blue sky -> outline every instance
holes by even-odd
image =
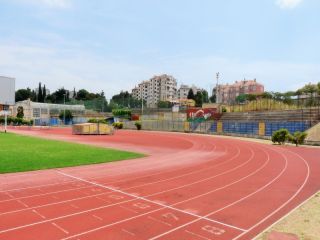
[[[0,0],[0,74],[17,78],[17,88],[28,87],[36,87],[40,80],[53,90],[63,86],[68,89],[86,88],[91,91],[105,91],[108,98],[122,90],[129,90],[142,80],[146,80],[157,74],[166,73],[175,76],[179,83],[195,84],[210,91],[215,83],[215,73],[220,71],[222,83],[230,83],[237,80],[254,78],[263,83],[268,91],[285,91],[295,89],[307,83],[320,81],[320,0],[314,0],[149,0],[89,0]]]

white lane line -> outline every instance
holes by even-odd
[[[101,221],[104,219],[100,217],[93,214],[92,215],[93,217]]]
[[[10,211],[8,212],[0,213],[0,216],[10,214],[24,211],[28,211],[29,210],[42,208],[44,207],[57,205],[62,203],[66,203],[75,201],[89,198],[93,197],[93,198],[97,196],[106,195],[112,193],[111,191],[109,192],[107,192],[99,194],[88,196],[81,197],[68,200],[66,200],[58,202],[46,204],[33,207],[29,207],[22,209]]]
[[[0,232],[1,233],[2,233],[19,229],[27,227],[32,226],[46,222],[52,221],[60,219],[67,217],[69,217],[93,211],[110,207],[122,204],[123,203],[131,202],[136,200],[134,197],[133,199],[120,202],[113,204],[112,204],[105,206],[95,208],[88,210],[63,216],[58,217],[45,221],[33,223],[17,227],[1,231]],[[157,205],[162,204],[158,201],[154,201]],[[217,223],[216,221],[209,219],[206,220]],[[155,211],[159,211],[165,208],[166,207],[158,209]],[[238,227],[226,225],[232,228],[236,228]],[[102,194],[98,194],[96,195],[101,195],[106,194],[104,193]],[[181,202],[179,202],[175,204],[179,204]],[[187,214],[191,215],[193,214],[189,213]],[[72,201],[74,200],[70,200],[67,202]],[[126,219],[125,221],[129,220],[130,219]],[[88,197],[84,197],[82,198],[86,198]],[[219,223],[222,224],[223,226],[223,223]],[[132,218],[133,219],[137,217]],[[164,203],[163,205],[165,206]],[[95,182],[94,184],[96,184]],[[185,202],[184,200],[183,202]],[[16,210],[15,212],[17,212]],[[148,214],[147,212],[146,214]],[[143,215],[145,215],[144,213]],[[242,231],[244,231],[243,229]]]
[[[11,199],[0,201],[0,203],[3,202],[14,200],[27,198],[32,197],[50,195],[48,194],[57,193],[71,191],[81,189],[89,188],[90,186],[81,187],[77,188],[73,188],[59,191],[40,194],[27,196],[18,198],[16,198],[9,193],[8,191],[18,191],[31,188],[36,188],[46,186],[56,185],[60,185],[61,183],[53,183],[55,184],[40,185],[36,187],[32,187],[15,189],[4,191],[0,191],[0,193],[3,192],[7,194],[13,198]],[[137,179],[148,177],[152,176],[176,171],[177,170],[169,170],[171,171],[166,171],[164,172],[147,175],[141,177],[141,176],[127,180],[122,180],[111,182],[109,183],[118,183],[122,182],[131,181]],[[185,174],[172,178],[169,178],[154,182],[146,184],[143,184],[124,189],[124,190],[141,187],[147,185],[154,184],[165,181],[168,181],[176,178],[183,177]],[[214,168],[227,163],[231,161],[234,157],[227,161],[220,163],[210,167],[209,168]],[[187,175],[192,174],[206,170],[208,170],[208,168],[202,169],[188,173]],[[65,182],[61,182],[63,183],[61,184],[70,183],[76,183],[76,181],[67,181]],[[101,179],[104,177],[100,177],[96,178],[92,178],[91,180],[97,179]],[[216,149],[216,145],[214,145],[214,149],[212,150]],[[225,154],[226,152],[226,147],[224,152]],[[239,148],[237,148],[238,150],[239,152]],[[221,156],[217,156],[217,158],[219,157]],[[43,190],[37,189],[41,191]]]
[[[139,212],[129,208],[122,206],[119,207],[126,210],[127,210],[134,213],[139,213]]]
[[[305,178],[304,181],[300,187],[295,193],[295,194],[290,197],[286,202],[272,212],[264,218],[250,228],[245,232],[241,233],[240,235],[232,239],[234,240],[238,239],[245,234],[246,234],[264,222],[287,205],[289,203],[300,193],[307,183],[309,179],[310,175],[310,167],[307,161],[300,155],[292,151],[288,150],[287,151],[292,153],[297,156],[303,161],[307,168],[307,173]],[[280,221],[290,214],[291,213],[298,208],[307,201],[308,200],[306,200],[293,209],[273,224],[273,225]],[[269,229],[272,225],[268,227]]]
[[[132,236],[133,236],[137,235],[127,230],[122,228],[121,230],[126,233]]]
[[[204,219],[208,221],[218,223],[241,231],[245,231],[245,230],[232,225],[226,224],[222,222],[217,221],[192,213],[187,212],[183,210],[173,207],[169,205],[162,204],[146,198],[144,197],[136,196],[131,194],[117,189],[113,189],[107,186],[106,186],[88,181],[84,179],[68,174],[64,173],[59,171],[59,173],[65,176],[70,176],[68,177],[76,179],[80,181],[81,181],[102,187],[109,190],[120,193],[127,196],[131,197],[137,200],[141,200],[157,205],[162,207],[171,209],[189,215],[196,217],[200,219]]]
[[[208,240],[212,240],[203,236],[187,230],[184,231],[189,234],[197,237],[201,239]]]
[[[18,202],[24,206],[24,207],[28,208],[29,206],[20,200],[17,200],[17,202]]]
[[[172,226],[172,224],[166,222],[152,217],[150,216],[147,217],[152,220],[163,224],[168,226]]]
[[[33,212],[39,216],[43,219],[46,219],[46,217],[41,214],[37,211],[36,210],[32,210],[32,212]]]
[[[9,214],[13,213],[20,212],[32,209],[36,209],[48,206],[56,205],[58,204],[65,203],[78,200],[89,198],[97,196],[100,196],[109,194],[111,192],[106,192],[100,194],[92,195],[84,197],[75,198],[68,200],[58,202],[54,203],[45,204],[23,209],[16,210],[8,212],[0,213],[0,217],[2,215]],[[228,160],[214,166],[215,167],[226,163],[238,156],[240,155],[240,150],[237,146],[237,154],[238,155],[234,156]],[[209,178],[213,178],[227,173],[231,171],[229,170],[219,174],[211,177]],[[124,189],[125,190],[133,189],[142,186],[140,185],[136,186]],[[245,164],[246,163],[244,163],[230,170],[235,170]],[[162,193],[166,192],[166,191],[162,191],[162,192],[150,195],[147,196],[147,197],[156,195]],[[172,189],[168,189],[167,192],[173,190],[178,188],[174,188]],[[76,181],[72,181],[72,183],[76,183]]]
[[[71,189],[62,190],[53,192],[44,193],[32,195],[20,197],[13,197],[10,193],[10,195],[14,198],[5,200],[0,201],[0,203],[6,202],[14,200],[24,199],[36,197],[45,196],[52,194],[61,193],[70,191],[79,190],[85,188],[89,188],[92,186],[86,186],[88,187],[83,187],[79,188]],[[57,199],[57,197],[55,196],[50,196],[52,197]]]
[[[61,231],[65,233],[65,234],[69,234],[69,232],[57,224],[53,222],[54,223],[50,223]]]
[[[79,207],[74,204],[70,204],[71,207],[77,209],[79,209]]]
[[[267,183],[267,184],[248,195],[235,201],[232,203],[219,209],[209,213],[210,214],[205,215],[205,217],[209,217],[214,214],[223,210],[240,202],[252,196],[261,191],[270,185],[274,182],[279,178],[280,178],[287,168],[288,164],[288,159],[282,154],[280,154],[284,157],[285,161],[285,165],[281,172],[272,180]],[[184,224],[179,226],[175,228],[163,233],[156,236],[152,238],[150,238],[150,240],[154,240],[185,227],[190,225],[202,219],[196,219]],[[254,172],[253,173],[257,172],[264,168],[265,165],[270,161],[270,157],[269,153],[262,149],[267,155],[267,159],[268,159],[264,165],[263,165]],[[243,233],[248,231],[244,229]]]
[[[5,190],[1,190],[0,193],[3,192],[8,192],[19,191],[24,190],[37,188],[42,187],[52,186],[59,185],[63,184],[77,182],[75,181],[71,181],[67,182],[63,182],[53,183],[40,185],[36,186],[32,186],[28,187],[20,188]]]

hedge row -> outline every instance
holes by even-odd
[[[29,126],[33,125],[33,120],[31,120],[29,121],[21,118],[13,117],[8,116],[7,119],[7,124],[9,125],[13,124],[14,125],[29,125]],[[4,117],[0,117],[0,124],[4,124],[5,123],[5,119]]]

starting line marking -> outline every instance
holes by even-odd
[[[191,235],[193,235],[199,238],[207,240],[212,240],[203,236],[187,230],[185,230],[185,232]]]
[[[147,202],[152,203],[154,204],[162,207],[171,209],[195,217],[199,220],[203,219],[208,221],[211,222],[217,223],[224,226],[244,232],[247,230],[242,228],[241,228],[228,224],[224,223],[219,221],[213,220],[205,216],[201,216],[196,214],[185,211],[171,206],[159,203],[160,202],[155,202],[146,198],[138,196],[133,195],[129,193],[116,189],[100,184],[89,181],[72,175],[58,171],[56,171],[60,174],[71,178],[76,179],[83,182],[89,183],[93,185],[101,187],[112,191],[120,193],[124,195],[129,196],[135,199],[143,200]]]

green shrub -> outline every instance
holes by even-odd
[[[140,121],[137,121],[136,120],[135,125],[137,128],[137,130],[141,130],[142,126],[142,123]]]
[[[284,144],[287,139],[288,141],[289,135],[290,135],[288,130],[286,129],[279,129],[279,130],[274,132],[272,136],[272,142],[274,143],[278,143],[279,145]]]
[[[123,123],[121,122],[117,122],[113,123],[114,128],[118,129],[122,129],[123,127]]]
[[[15,117],[12,117],[8,116],[7,119],[7,124],[10,125],[10,124],[17,125],[26,125],[30,126],[33,125],[33,120],[30,120],[30,121]],[[4,124],[5,122],[5,121],[4,117],[0,117],[0,124]]]
[[[307,133],[298,131],[296,132],[292,135],[289,135],[289,141],[297,146],[303,144],[307,136]]]
[[[100,123],[107,124],[107,121],[104,119],[90,119],[89,118],[88,123]]]
[[[112,112],[114,116],[123,117],[131,117],[131,110],[127,109],[113,109]]]

